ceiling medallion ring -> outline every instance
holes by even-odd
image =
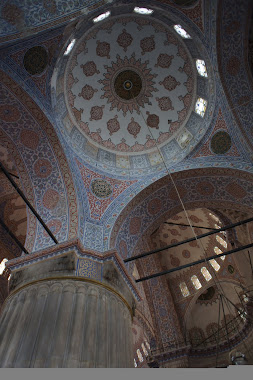
[[[142,80],[142,73],[130,66],[123,69],[118,70],[112,78],[112,90],[115,96],[116,96],[122,101],[130,103],[134,101],[136,104],[138,97],[142,97],[145,92],[145,81]]]
[[[111,103],[110,111],[117,107],[118,111],[122,110],[124,117],[127,112],[133,113],[135,110],[139,115],[140,111],[139,108],[145,106],[145,104],[150,104],[149,98],[153,96],[151,93],[159,91],[154,87],[154,83],[153,79],[158,75],[151,73],[151,69],[147,68],[147,62],[142,63],[140,59],[136,60],[134,54],[129,58],[122,59],[117,55],[117,62],[113,63],[111,67],[107,67],[107,74],[105,79],[98,81],[105,86],[101,89],[105,92],[102,98],[108,98],[107,103]],[[117,66],[116,71],[114,68],[116,64]]]

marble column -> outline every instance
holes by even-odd
[[[114,262],[110,261],[101,264],[103,274],[99,281],[83,276],[76,271],[78,258],[73,251],[53,259],[46,258],[34,263],[24,262],[23,266],[12,269],[10,293],[3,305],[0,317],[0,367],[98,367],[102,368],[125,367],[133,367],[133,347],[131,330],[133,311],[133,297],[130,290]]]

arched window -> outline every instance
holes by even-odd
[[[134,9],[135,14],[136,13],[137,13],[145,15],[149,15],[153,13],[154,11],[154,10],[146,8],[136,7]]]
[[[146,346],[149,351],[150,349],[150,345],[146,340],[145,342]]]
[[[222,228],[221,227],[220,225],[216,224],[215,223],[215,228],[218,229]],[[225,237],[226,235],[226,231],[222,231],[219,233],[222,233]]]
[[[143,362],[143,357],[139,349],[137,349],[137,355],[140,362]]]
[[[134,358],[134,366],[136,369],[137,365],[136,360]]]
[[[0,276],[2,274],[5,268],[5,263],[9,260],[5,258],[1,261],[0,266]]]
[[[216,246],[215,248],[214,246],[214,251],[216,255],[221,255],[223,253],[221,249]],[[220,259],[225,260],[225,256],[224,255],[219,257],[222,258]]]
[[[195,275],[194,274],[191,278],[191,280],[194,286],[197,290],[201,288],[202,286],[197,276]]]
[[[202,98],[198,98],[196,103],[195,106],[195,112],[202,117],[204,117],[205,112],[207,107],[207,102],[206,100]]]
[[[191,39],[191,36],[183,29],[181,25],[174,25],[174,28],[178,34],[182,37],[186,39]]]
[[[205,62],[206,61],[197,59],[196,62],[197,72],[198,70],[199,75],[203,76],[204,77],[208,77],[206,67]]]
[[[184,297],[186,297],[190,294],[187,286],[185,282],[183,282],[179,284],[181,292]]]
[[[218,271],[220,268],[220,266],[215,259],[212,259],[209,261],[212,266],[215,270],[216,271]]]
[[[145,356],[148,356],[148,352],[143,342],[141,346]]]
[[[227,242],[218,235],[216,235],[216,240],[225,248],[227,248]]]
[[[93,22],[96,23],[101,21],[110,16],[111,12],[110,11],[106,11],[108,12],[103,13],[98,16],[94,18],[93,17]]]
[[[210,273],[207,269],[206,267],[202,267],[201,270],[201,272],[204,277],[206,281],[208,281],[212,279],[212,277]]]
[[[220,223],[220,219],[215,215],[213,213],[209,213],[209,214],[213,220],[214,219],[217,223]]]
[[[244,302],[247,303],[249,300],[248,296],[245,294],[243,294],[242,297]]]

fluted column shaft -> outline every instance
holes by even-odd
[[[120,296],[102,285],[83,280],[67,279],[47,279],[29,284],[10,295],[4,305],[0,318],[0,367],[133,367],[131,324],[131,314],[128,306]]]

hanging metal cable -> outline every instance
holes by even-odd
[[[124,262],[128,262],[153,254],[172,248],[183,244],[188,243],[197,239],[198,240],[211,235],[216,234],[217,234],[217,231],[212,231],[204,234],[198,235],[180,242],[175,243],[158,249],[153,250],[125,259]],[[250,222],[253,221],[253,217],[239,222],[228,225],[219,229],[219,232],[224,231]]]
[[[2,220],[0,217],[0,223],[3,228],[10,236],[21,249],[25,254],[29,254],[29,253],[26,249],[13,233],[11,231],[7,226]]]
[[[142,282],[142,281],[157,277],[181,270],[201,263],[209,261],[212,259],[216,259],[217,257],[216,253],[215,255],[202,259],[195,261],[191,263],[180,266],[176,268],[174,268],[161,272],[151,275],[141,278],[136,280],[136,282]],[[227,252],[225,252],[221,255],[225,256],[229,255],[233,253],[237,252],[253,247],[253,243],[240,247],[236,248]]]

